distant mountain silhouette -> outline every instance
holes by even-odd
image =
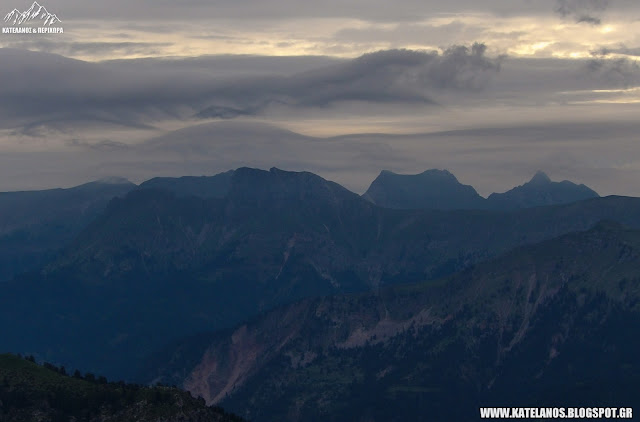
[[[245,204],[274,206],[298,206],[311,207],[315,204],[325,207],[337,208],[344,201],[359,201],[359,196],[334,182],[328,181],[317,175],[309,172],[293,172],[272,168],[268,172],[263,170],[248,168],[239,168],[233,174],[232,186],[228,195],[229,200],[237,204]],[[315,211],[321,212],[322,208]]]
[[[477,193],[473,187],[459,183],[455,176],[446,170],[428,170],[422,173],[414,175],[402,175],[387,171],[382,171],[362,197],[382,207],[404,209],[439,209],[443,210],[456,209],[478,209],[483,207],[484,199]]]
[[[512,210],[539,206],[563,204],[598,197],[597,193],[584,185],[578,185],[568,181],[554,182],[543,172],[538,171],[529,182],[503,193],[493,193],[486,199],[480,196],[473,187],[459,183],[455,176],[446,170],[429,170],[415,175],[402,175],[387,171],[382,171],[362,197],[382,207],[401,209],[438,209],[442,210],[471,209]]]
[[[490,208],[495,209],[513,209],[567,203],[598,197],[597,193],[583,184],[578,185],[569,181],[553,182],[543,171],[538,171],[531,180],[523,185],[514,188],[504,193],[494,193],[489,196],[487,200]]]

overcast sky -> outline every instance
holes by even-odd
[[[433,168],[447,169],[485,195],[524,183],[540,168],[556,180],[568,179],[589,185],[601,194],[640,195],[640,154],[638,110],[640,97],[640,2],[628,0],[402,0],[304,1],[282,0],[139,0],[129,1],[43,0],[39,3],[61,20],[62,34],[0,34],[0,191],[70,186],[108,176],[123,176],[137,183],[154,176],[207,175],[242,166],[314,171],[361,194],[382,168],[410,174]],[[0,15],[29,9],[31,0],[7,0]],[[2,27],[12,27],[12,22],[0,21]],[[39,21],[20,25],[43,26]]]

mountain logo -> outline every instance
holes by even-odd
[[[51,13],[43,6],[36,1],[34,1],[30,8],[23,12],[15,9],[4,16],[4,22],[8,23],[15,26],[35,22],[42,22],[42,26],[50,26],[56,23],[62,22],[56,14]]]

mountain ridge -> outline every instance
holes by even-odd
[[[165,189],[179,196],[187,196],[191,195],[201,197],[206,199],[213,198],[223,198],[227,194],[231,184],[231,179],[235,170],[228,171],[211,176],[184,176],[176,178],[172,177],[156,177],[145,181],[139,185],[138,189]]]
[[[493,193],[486,199],[491,207],[499,209],[513,209],[567,203],[596,197],[600,197],[597,193],[583,184],[578,184],[565,180],[558,182],[552,182],[550,178],[542,171],[538,171],[528,183],[515,187],[508,191],[503,193]]]
[[[447,170],[432,169],[413,175],[397,174],[387,170],[383,170],[362,196],[366,199],[380,206],[399,209],[438,209],[443,210],[468,209],[510,210],[568,203],[598,197],[596,192],[582,184],[578,185],[569,181],[553,182],[545,172],[538,171],[529,182],[502,193],[492,193],[486,199],[479,195],[472,186],[461,184],[454,175]]]
[[[522,246],[502,256],[469,269],[447,280],[389,287],[379,292],[306,300],[274,310],[230,330],[210,335],[208,344],[200,339],[201,354],[189,368],[166,367],[163,375],[212,403],[223,403],[257,421],[277,417],[281,420],[412,420],[427,412],[437,420],[468,420],[483,405],[517,406],[525,403],[546,406],[580,402],[588,397],[602,407],[617,402],[628,407],[639,403],[625,385],[640,380],[640,366],[627,367],[640,342],[627,343],[627,333],[640,326],[640,275],[636,264],[640,256],[640,231],[630,230],[617,223],[602,222],[586,232],[572,233],[534,245]],[[573,362],[585,371],[563,375],[597,389],[603,381],[617,393],[599,397],[596,393],[564,383],[551,395],[546,384],[566,371],[565,362]],[[615,350],[618,357],[605,366],[614,374],[605,381],[589,380],[608,350]],[[603,352],[599,341],[582,337],[591,331],[605,329],[616,333],[602,338],[610,347]],[[576,347],[581,347],[585,360],[574,359]],[[410,406],[417,394],[423,404]],[[457,401],[457,410],[452,412],[450,405]],[[465,390],[465,398],[453,393]],[[594,312],[599,322],[594,326]]]
[[[102,213],[94,220],[42,271],[16,279],[7,285],[0,300],[0,323],[7,325],[0,348],[26,353],[43,352],[39,358],[68,364],[72,362],[108,376],[126,378],[149,353],[180,336],[228,327],[271,308],[305,298],[374,290],[384,286],[440,278],[469,267],[520,245],[534,243],[572,231],[585,230],[604,218],[637,227],[640,223],[640,199],[619,197],[597,198],[569,204],[510,211],[470,210],[399,210],[380,208],[341,186],[311,173],[242,169],[233,173],[231,190],[222,198],[183,197],[162,189],[134,189],[122,198],[113,199]],[[43,335],[24,339],[23,330],[37,330]]]

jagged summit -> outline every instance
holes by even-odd
[[[568,203],[593,198],[600,197],[597,193],[583,184],[579,185],[566,180],[559,182],[553,182],[545,172],[538,171],[529,182],[503,193],[494,193],[489,196],[487,200],[489,208],[494,209],[514,209]]]
[[[550,183],[552,182],[548,175],[545,172],[538,170],[529,182],[531,184],[543,184]]]
[[[128,185],[133,183],[129,181],[129,180],[123,177],[113,176],[109,176],[111,177],[105,177],[100,179],[96,181],[97,183],[106,184],[111,184],[115,185],[119,184],[123,184]]]

